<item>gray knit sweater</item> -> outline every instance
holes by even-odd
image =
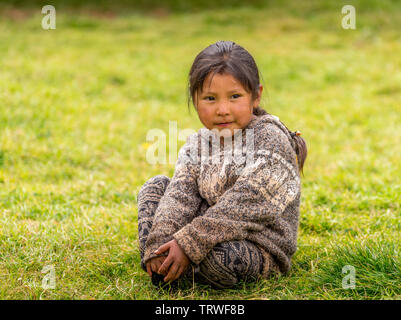
[[[145,263],[156,255],[153,253],[158,247],[174,238],[192,262],[198,264],[202,261],[210,250],[218,243],[233,240],[246,240],[254,242],[266,257],[270,255],[281,272],[285,273],[291,269],[291,258],[297,247],[297,236],[301,190],[299,172],[296,159],[295,144],[289,132],[276,116],[269,114],[253,116],[247,127],[235,134],[237,145],[231,143],[221,144],[214,132],[203,127],[196,133],[190,136],[180,150],[174,174],[156,211],[153,225],[147,240],[144,259]],[[264,268],[265,277],[269,274],[269,265]],[[207,201],[208,206],[204,207],[202,203]]]

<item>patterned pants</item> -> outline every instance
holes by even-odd
[[[263,258],[262,254],[255,244],[245,240],[239,241],[231,241],[219,243],[208,253],[203,261],[197,266],[191,264],[191,268],[182,275],[192,279],[193,273],[188,271],[194,271],[196,281],[209,284],[216,288],[229,288],[236,284],[240,279],[247,279],[254,280],[258,278],[262,272],[263,266]],[[171,180],[167,176],[159,175],[148,180],[142,187],[138,195],[138,224],[139,244],[141,259],[141,268],[146,271],[143,259],[146,241],[152,226],[154,217],[158,204],[166,189]],[[199,215],[203,214],[209,206],[205,199],[200,206]]]

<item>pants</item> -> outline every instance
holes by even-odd
[[[192,277],[194,272],[195,279],[200,282],[209,284],[216,288],[229,288],[236,284],[239,280],[244,279],[256,280],[261,274],[263,267],[263,257],[261,252],[255,244],[249,241],[242,240],[240,241],[230,241],[219,243],[208,253],[203,261],[197,266],[193,264],[189,271],[184,273],[182,277]],[[141,268],[146,271],[143,259],[146,241],[152,226],[154,217],[158,204],[166,189],[170,181],[168,177],[162,175],[158,175],[148,180],[142,187],[138,194],[138,228],[139,244],[141,259]],[[209,206],[206,200],[203,200],[200,206],[199,215],[203,214]]]

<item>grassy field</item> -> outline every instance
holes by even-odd
[[[192,9],[188,2],[176,1],[152,9],[139,0],[137,8],[124,2],[119,6],[65,7],[58,1],[54,1],[57,11],[57,30],[41,29],[41,7],[31,3],[27,8],[17,0],[0,6],[0,299],[401,299],[401,199],[401,3],[396,1],[315,1],[300,2],[256,1],[247,6],[203,8],[202,1],[197,1]],[[169,121],[177,121],[179,129],[202,127],[195,111],[188,112],[186,102],[187,73],[196,54],[209,44],[222,39],[236,41],[250,51],[259,65],[265,87],[263,107],[280,118],[291,130],[301,130],[308,144],[309,154],[304,170],[298,249],[293,258],[293,267],[288,275],[252,283],[240,283],[234,290],[218,291],[197,284],[187,286],[175,293],[158,291],[151,285],[148,275],[141,270],[137,238],[137,191],[146,180],[157,174],[173,175],[174,165],[150,165],[146,160],[146,132],[154,127],[168,132]],[[353,4],[356,9],[357,30],[344,30],[341,26],[343,4]],[[343,288],[343,266],[354,267],[356,278],[354,289]],[[45,266],[52,266],[55,272],[56,288],[43,289],[42,284]]]

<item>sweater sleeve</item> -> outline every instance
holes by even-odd
[[[202,199],[198,191],[197,179],[199,166],[194,159],[194,152],[198,151],[195,144],[196,134],[188,137],[187,142],[180,150],[175,168],[175,172],[160,201],[156,210],[153,222],[145,247],[144,261],[145,263],[150,259],[158,255],[153,252],[160,246],[173,239],[173,234],[192,220],[198,209]]]
[[[255,141],[258,150],[254,156],[254,161],[245,167],[232,187],[225,192],[214,205],[207,210],[203,216],[196,217],[193,221],[175,233],[174,237],[180,246],[195,264],[199,264],[216,244],[225,241],[251,239],[255,239],[255,233],[261,233],[266,234],[266,228],[277,225],[277,220],[282,220],[281,216],[288,204],[292,202],[300,194],[300,185],[299,172],[296,164],[295,153],[287,136],[277,126],[270,124],[265,125],[259,132],[257,142]],[[295,234],[280,234],[279,237],[286,237],[292,240]],[[290,228],[285,228],[287,233],[293,233]],[[274,234],[272,241],[278,236]],[[284,220],[283,224],[288,225]]]

